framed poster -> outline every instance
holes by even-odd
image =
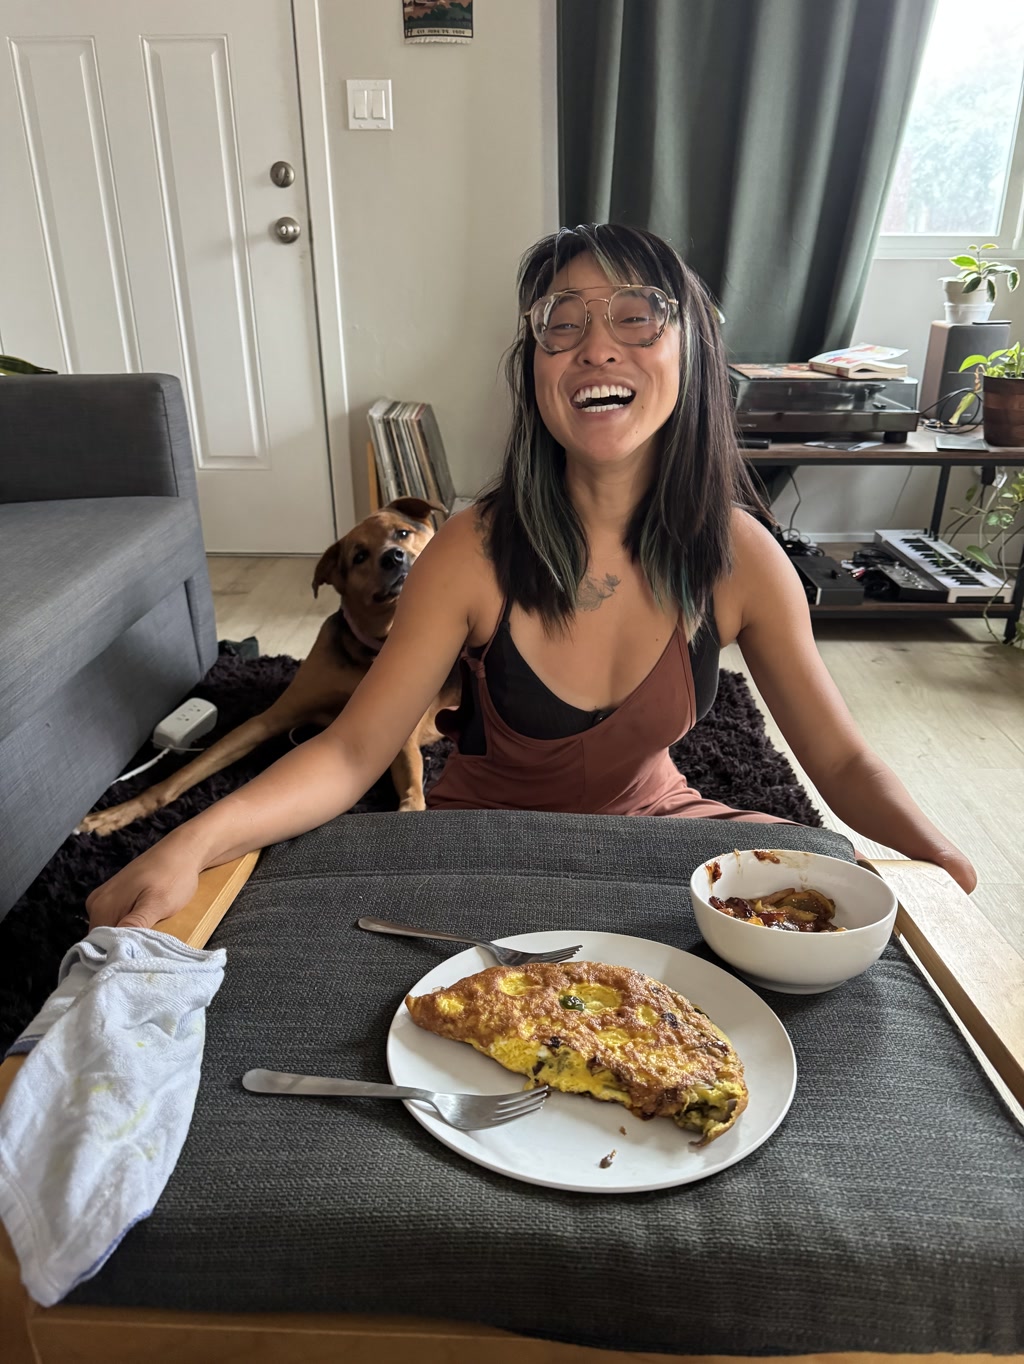
[[[473,36],[472,0],[403,0],[403,18],[405,42],[412,43],[443,42],[448,43],[469,43]]]

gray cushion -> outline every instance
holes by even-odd
[[[55,687],[65,682],[202,565],[202,543],[193,503],[174,497],[123,497],[0,504],[0,580],[3,584],[3,610],[0,614],[0,734],[11,732],[39,707]]]
[[[139,373],[133,374],[6,376],[0,389],[0,502],[118,496],[178,496],[195,501],[195,479],[186,409],[179,379],[166,374]]]
[[[453,945],[367,935],[353,926],[364,913],[434,924],[473,935],[559,927],[615,931],[657,939],[704,954],[689,905],[687,881],[695,864],[730,847],[788,846],[850,857],[850,844],[829,831],[696,820],[448,812],[347,817],[268,853],[212,941],[227,949],[227,978],[208,1012],[207,1046],[194,1123],[177,1169],[152,1218],[134,1228],[99,1276],[71,1296],[76,1302],[227,1311],[348,1311],[475,1320],[519,1332],[626,1350],[726,1355],[847,1351],[1011,1351],[1024,1349],[1023,1142],[942,1009],[896,945],[866,974],[823,996],[765,995],[792,1035],[800,1071],[794,1105],[773,1138],[738,1164],[702,1182],[649,1194],[608,1197],[563,1193],[512,1181],[468,1162],[438,1143],[397,1103],[270,1100],[243,1092],[239,1076],[252,1066],[383,1079],[388,1025],[405,992]]]

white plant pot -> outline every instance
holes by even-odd
[[[945,322],[950,323],[965,323],[984,322],[988,320],[994,308],[994,303],[988,300],[984,284],[979,285],[977,289],[965,295],[963,291],[963,283],[956,277],[941,277],[945,295]]]

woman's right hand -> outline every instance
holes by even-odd
[[[183,908],[196,893],[202,865],[194,852],[168,835],[91,892],[86,901],[90,929],[103,925],[137,928],[149,928]]]

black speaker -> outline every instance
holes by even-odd
[[[948,421],[960,400],[951,397],[956,391],[973,388],[974,377],[971,371],[960,374],[960,366],[966,358],[974,354],[988,355],[1009,345],[1010,321],[955,323],[933,321],[931,326],[920,394],[920,411],[930,418]],[[981,418],[980,393],[976,411],[964,414],[973,421]]]

